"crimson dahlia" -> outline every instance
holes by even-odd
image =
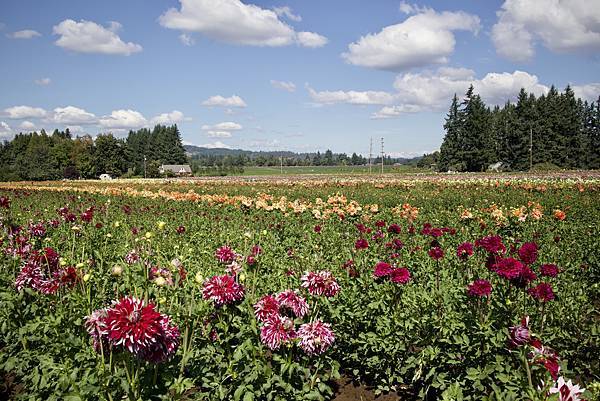
[[[556,277],[559,271],[558,267],[556,265],[552,264],[545,264],[541,266],[540,271],[541,275],[543,276],[552,277]]]
[[[380,278],[389,276],[392,271],[392,269],[391,265],[385,262],[379,261],[376,265],[374,271],[374,276]]]
[[[395,268],[391,271],[390,276],[390,281],[394,283],[406,284],[410,281],[411,277],[409,270],[405,268]]]
[[[482,279],[477,279],[468,286],[468,295],[473,296],[482,297],[489,296],[491,292],[492,288],[491,284],[489,281]]]
[[[525,242],[520,248],[518,252],[519,258],[527,265],[532,265],[537,260],[538,254],[538,248],[536,242]]]
[[[551,285],[545,282],[541,282],[535,287],[528,289],[528,293],[533,297],[544,303],[551,301],[555,299],[555,295]]]
[[[474,252],[473,248],[473,244],[469,242],[464,242],[458,246],[457,251],[456,253],[458,258],[462,260],[466,260],[471,256],[472,256]]]

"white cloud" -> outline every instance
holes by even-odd
[[[213,125],[204,125],[202,126],[202,130],[224,131],[231,131],[240,130],[243,128],[240,124],[233,122],[223,122]]]
[[[523,62],[531,59],[535,52],[535,44],[540,42],[547,48],[554,52],[561,53],[580,53],[587,54],[600,51],[600,7],[589,0],[506,0],[497,14],[499,19],[492,29],[492,39],[499,55],[515,61]]]
[[[86,132],[85,130],[82,126],[74,125],[69,125],[65,128],[68,128],[71,134],[82,134]]]
[[[5,109],[4,112],[8,118],[13,119],[40,118],[45,117],[47,113],[44,109],[40,108],[33,107],[21,105],[22,106],[15,106]]]
[[[137,129],[148,125],[148,122],[142,114],[138,112],[129,109],[127,110],[122,109],[113,111],[110,116],[106,116],[100,119],[99,122],[102,127],[109,129]]]
[[[50,84],[51,83],[51,79],[49,78],[41,78],[41,79],[34,80],[35,84],[42,86],[46,86]]]
[[[301,46],[305,47],[314,48],[321,47],[325,46],[328,42],[327,38],[319,34],[312,32],[297,32],[297,41]]]
[[[63,108],[55,108],[54,113],[52,117],[52,121],[58,124],[71,125],[78,125],[93,124],[97,123],[97,119],[95,115],[83,109],[72,106],[67,106]]]
[[[0,138],[4,139],[8,139],[12,137],[13,136],[13,132],[11,128],[6,122],[2,121],[0,121]]]
[[[293,21],[298,22],[302,21],[302,17],[298,15],[293,13],[291,8],[288,6],[283,6],[281,7],[274,7],[273,10],[277,15],[281,17],[285,17]]]
[[[168,113],[164,113],[154,117],[149,121],[153,125],[159,124],[166,125],[170,125],[179,123],[185,121],[190,121],[190,118],[186,118],[182,112],[175,110],[171,111],[173,112]]]
[[[218,131],[210,130],[206,133],[208,137],[213,138],[230,138],[232,135],[232,133],[227,131]]]
[[[6,35],[11,38],[16,39],[31,39],[35,37],[38,37],[42,36],[39,32],[30,29],[26,29],[26,30],[17,31],[12,33],[13,34]]]
[[[53,33],[61,36],[55,43],[59,47],[77,52],[90,53],[97,53],[129,56],[133,53],[142,51],[142,46],[132,42],[123,42],[116,32],[122,27],[118,22],[110,22],[108,27],[104,27],[94,22],[83,20],[78,22],[68,19],[53,27]]]
[[[217,142],[198,145],[199,147],[210,148],[210,149],[219,148],[231,149],[232,148],[228,145],[220,141],[215,141]]]
[[[411,4],[404,1],[403,0],[400,4],[399,9],[402,13],[408,14],[421,13],[427,11],[427,7],[423,7],[419,6],[416,4]]]
[[[381,91],[344,91],[340,90],[336,91],[316,91],[312,88],[307,86],[307,89],[313,101],[318,104],[331,104],[344,103],[356,105],[383,105],[392,103],[394,100],[394,95],[390,93]]]
[[[209,106],[214,107],[212,106],[225,107],[238,107],[240,108],[247,107],[247,105],[242,98],[236,95],[227,98],[220,95],[215,95],[217,96],[212,96],[208,99],[201,103],[204,106]]]
[[[32,122],[28,121],[23,121],[19,126],[20,129],[22,130],[29,131],[33,131],[36,129],[36,125]]]
[[[275,88],[285,90],[289,92],[293,92],[296,90],[296,86],[294,83],[274,80],[270,80],[271,85]]]
[[[591,84],[579,85],[573,85],[572,88],[575,94],[575,96],[580,98],[589,102],[594,102],[598,101],[600,94],[600,83],[589,83]]]
[[[265,46],[284,46],[296,43],[303,46],[314,47],[318,39],[314,37],[308,37],[305,32],[300,36],[292,27],[280,20],[278,15],[275,11],[262,8],[256,5],[243,3],[239,0],[180,0],[180,9],[172,8],[159,17],[159,23],[167,28],[188,31],[199,32],[215,40],[240,45]]]
[[[195,40],[191,35],[184,33],[183,33],[179,35],[179,40],[186,46],[192,46],[195,44]]]
[[[383,28],[379,33],[366,35],[348,46],[348,51],[341,56],[350,64],[379,69],[397,71],[433,64],[443,64],[448,62],[448,57],[453,53],[455,45],[455,39],[453,31],[462,30],[477,33],[480,27],[480,21],[478,17],[461,11],[455,12],[443,12],[439,13],[429,8],[420,9],[418,14],[408,17],[404,22]],[[415,10],[405,7],[406,12]]]
[[[381,109],[371,115],[371,119],[384,119],[397,117],[401,115],[401,114],[414,113],[420,112],[422,110],[420,106],[407,104],[402,105],[394,106],[385,106]]]

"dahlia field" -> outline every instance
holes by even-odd
[[[545,177],[363,178],[167,181],[0,183],[0,398],[36,400],[327,400],[336,398],[336,384],[343,378],[400,400],[598,400],[600,396],[600,246],[600,182],[596,177]]]

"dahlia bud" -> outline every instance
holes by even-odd
[[[204,282],[204,279],[201,273],[201,272],[197,271],[195,275],[195,279],[196,283],[201,284]]]
[[[159,230],[163,230],[165,228],[166,224],[164,221],[160,221],[159,223],[158,221],[158,228]]]
[[[112,268],[112,275],[115,276],[120,276],[122,274],[123,270],[122,266],[118,265],[114,265]]]
[[[88,273],[86,273],[83,277],[83,281],[85,282],[89,281],[89,280],[91,277],[92,276]]]

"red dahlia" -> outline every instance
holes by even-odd
[[[551,285],[545,282],[541,282],[535,287],[529,289],[528,292],[531,296],[537,299],[542,302],[547,302],[551,301],[555,299],[555,295]]]
[[[491,292],[492,287],[489,281],[482,279],[478,279],[471,283],[468,287],[468,295],[480,297],[489,296]]]
[[[527,265],[532,265],[537,260],[538,254],[538,248],[536,243],[532,242],[525,242],[520,248],[518,252],[519,258]]]

